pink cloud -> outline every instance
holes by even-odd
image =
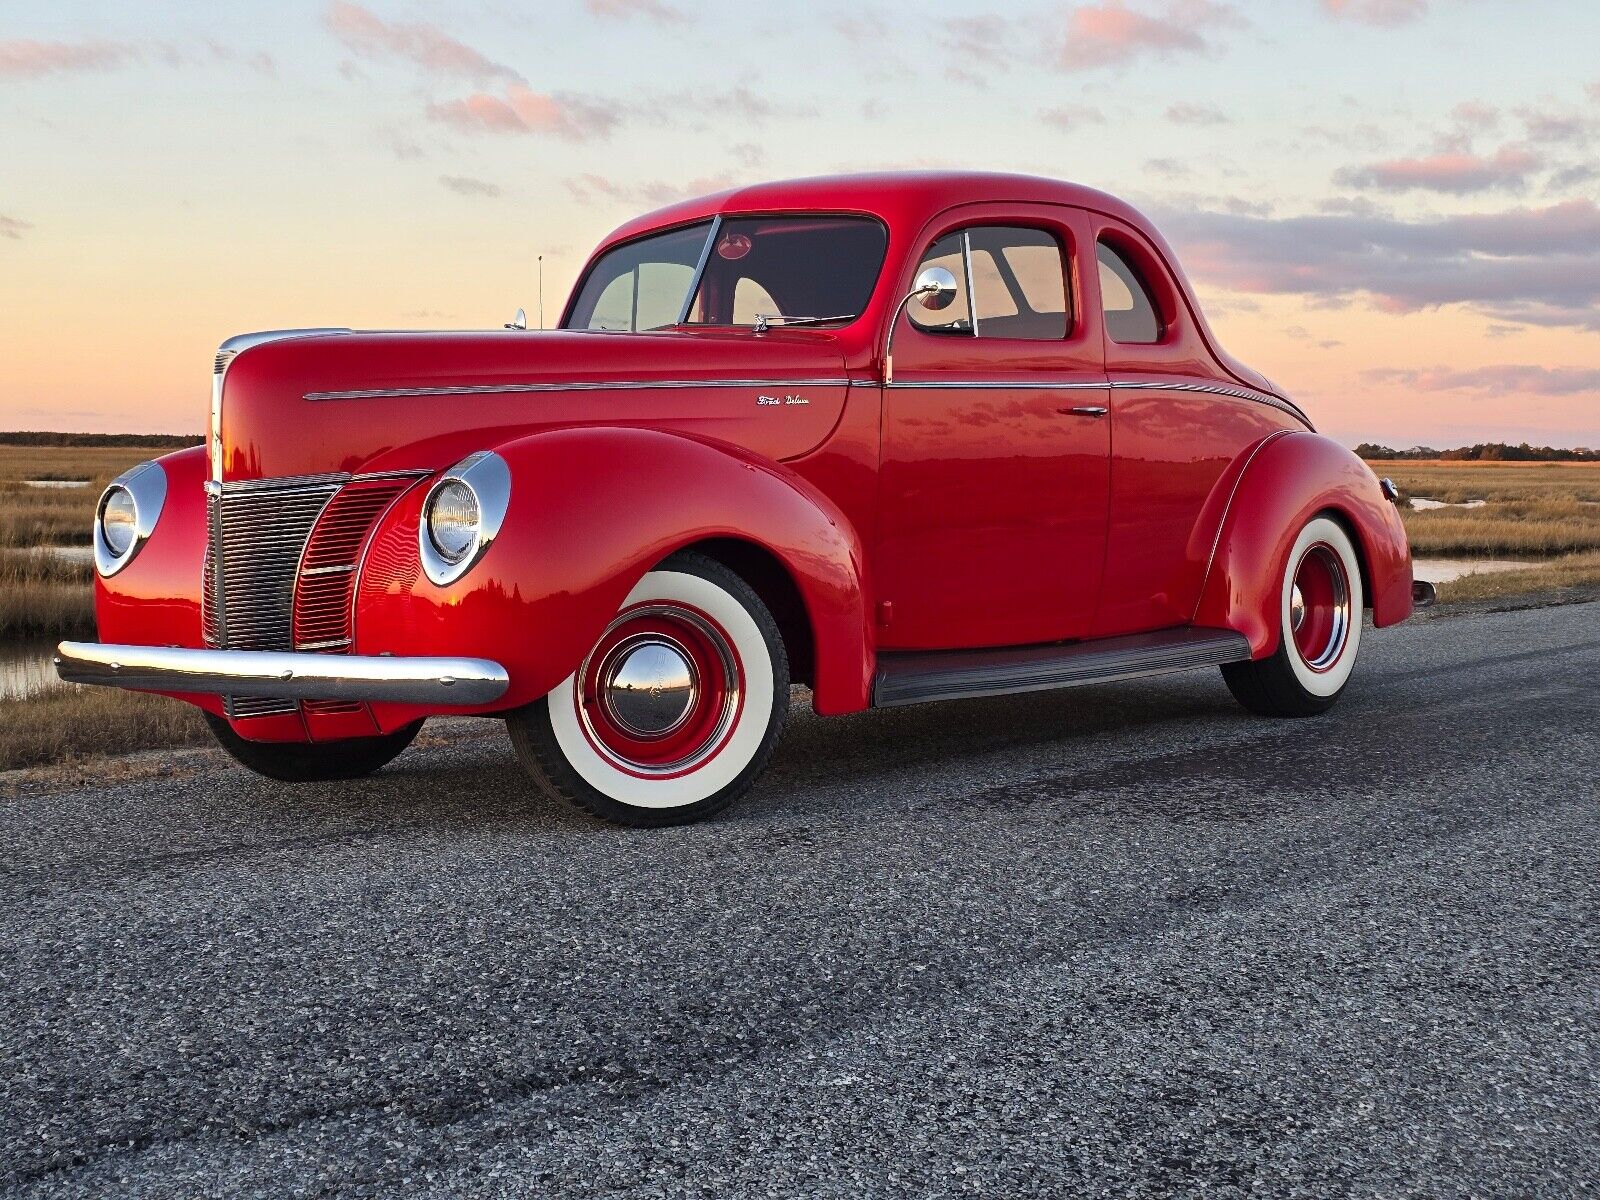
[[[1193,103],[1176,103],[1167,108],[1164,115],[1167,120],[1176,124],[1199,125],[1218,125],[1228,123],[1229,119],[1221,110],[1213,106]]]
[[[1106,123],[1105,113],[1096,106],[1084,104],[1060,106],[1045,110],[1040,115],[1042,121],[1059,129],[1071,131],[1087,125],[1102,125]]]
[[[691,179],[682,183],[651,181],[627,184],[596,174],[585,174],[567,181],[567,187],[577,199],[587,202],[598,197],[622,203],[635,208],[648,206],[659,207],[687,199],[723,192],[735,186],[736,180],[732,174],[724,173],[719,175]]]
[[[1332,15],[1376,26],[1396,26],[1417,20],[1427,12],[1427,0],[1323,0],[1323,8]]]
[[[1528,175],[1540,167],[1541,160],[1525,148],[1505,145],[1490,158],[1463,151],[1446,152],[1424,157],[1400,158],[1342,170],[1335,179],[1346,186],[1367,187],[1385,191],[1428,190],[1459,195],[1501,187],[1519,187],[1525,183]]]
[[[135,48],[126,44],[103,41],[63,42],[45,42],[22,39],[0,41],[0,76],[34,77],[54,72],[109,69],[137,57]]]
[[[434,119],[466,131],[517,134],[545,134],[576,142],[609,136],[621,120],[615,106],[599,101],[566,94],[556,95],[536,92],[521,83],[509,83],[503,96],[480,92],[460,100],[431,104],[428,114]]]
[[[1441,366],[1422,369],[1376,369],[1364,372],[1366,378],[1381,382],[1399,382],[1424,391],[1472,391],[1492,393],[1498,396],[1515,395],[1560,396],[1600,393],[1600,368],[1552,367],[1518,364],[1495,364],[1472,369],[1454,369]]]
[[[1518,208],[1413,221],[1373,213],[1267,218],[1175,208],[1160,221],[1199,280],[1235,291],[1302,295],[1316,303],[1337,307],[1363,295],[1381,312],[1406,313],[1447,305],[1465,305],[1493,320],[1600,331],[1600,207],[1588,200],[1573,200],[1541,208]]]
[[[492,61],[479,52],[426,23],[389,23],[360,5],[343,0],[333,0],[326,13],[326,22],[330,30],[354,52],[369,57],[389,56],[408,60],[430,73],[463,76],[476,79],[521,77],[513,69]]]
[[[12,240],[20,240],[24,232],[32,228],[31,223],[12,217],[0,215],[0,237]]]
[[[1126,63],[1148,53],[1163,58],[1182,53],[1205,53],[1213,48],[1200,30],[1242,23],[1229,6],[1206,0],[1172,0],[1157,16],[1131,9],[1120,0],[1106,0],[1102,3],[1086,5],[1073,9],[1068,19],[1067,36],[1057,62],[1065,70],[1080,70]]]
[[[684,12],[659,0],[586,0],[585,7],[595,15],[619,19],[642,17],[664,23],[687,23],[689,18]]]

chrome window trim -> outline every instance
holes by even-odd
[[[509,508],[511,477],[509,466],[502,457],[491,451],[480,451],[468,457],[441,475],[432,485],[423,500],[418,527],[418,542],[422,568],[429,581],[441,587],[454,583],[466,574],[478,563],[497,537]],[[479,523],[475,542],[470,552],[458,562],[451,562],[443,557],[434,545],[429,528],[429,509],[439,489],[452,482],[462,483],[476,495],[479,512]]]
[[[110,578],[126,567],[137,555],[152,534],[162,512],[168,488],[165,470],[156,461],[152,460],[140,464],[121,474],[107,485],[97,503],[93,527],[93,554],[96,570],[102,578]],[[105,506],[113,491],[121,489],[129,493],[135,508],[135,531],[133,541],[122,555],[115,554],[104,538],[102,518]]]
[[[692,277],[690,286],[679,312],[677,324],[681,326],[687,323],[688,317],[700,288],[712,249],[723,221],[723,216],[719,213],[713,218],[707,238],[703,246]],[[637,303],[637,282],[635,288],[635,306]],[[638,332],[635,318],[633,332]]]
[[[742,379],[636,380],[620,381],[454,385],[362,389],[305,393],[302,398],[309,401],[331,401],[439,396],[457,396],[659,389],[845,387],[856,381],[842,377],[800,379]]]

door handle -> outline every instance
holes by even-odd
[[[1104,417],[1109,411],[1107,406],[1087,405],[1063,407],[1056,409],[1059,414],[1066,415],[1083,416],[1097,418]]]

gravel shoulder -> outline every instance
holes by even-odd
[[[1333,712],[1310,722],[1259,721],[1236,708],[1215,672],[1084,690],[818,719],[797,707],[771,772],[742,806],[708,825],[656,832],[615,831],[531,799],[497,725],[446,725],[370,781],[294,790],[251,778],[206,751],[141,760],[109,780],[23,782],[0,802],[0,1193],[28,1196],[537,1195],[1585,1195],[1600,1189],[1600,812],[1600,604],[1447,614],[1366,635],[1352,690]]]

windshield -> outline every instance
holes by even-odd
[[[814,324],[845,320],[859,315],[870,297],[887,250],[884,226],[869,218],[796,216],[723,219],[645,238],[611,250],[588,272],[566,327],[623,331],[651,330],[680,324],[750,326],[787,321]]]

